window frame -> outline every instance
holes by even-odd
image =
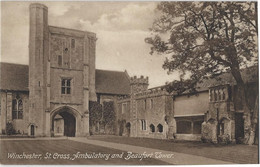
[[[146,120],[145,119],[141,119],[141,130],[146,131],[147,127],[146,129]]]
[[[127,103],[122,103],[122,114],[125,114],[127,110]]]
[[[61,95],[71,95],[72,93],[72,78],[61,78],[61,89],[60,89],[61,91]],[[69,89],[69,94],[68,92]],[[64,86],[63,84],[64,82]]]
[[[19,119],[23,119],[23,100],[20,98],[16,98],[12,100],[12,120]]]

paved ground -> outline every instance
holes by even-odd
[[[69,140],[77,141],[79,142],[91,144],[98,146],[104,146],[102,147],[121,149],[119,150],[126,151],[129,155],[129,151],[132,158],[132,152],[137,153],[138,159],[143,156],[143,157],[147,155],[151,155],[151,157],[166,162],[170,164],[183,165],[196,165],[217,164],[230,164],[230,162],[227,162],[219,160],[212,159],[200,156],[186,154],[168,151],[163,150],[159,149],[154,149],[143,147],[116,143],[101,141],[88,139],[86,138],[69,138]],[[135,153],[134,156],[136,155]]]
[[[253,146],[233,144],[227,145],[218,145],[209,143],[195,142],[190,142],[167,140],[154,139],[142,138],[132,138],[116,136],[92,136],[88,138],[92,140],[97,140],[109,142],[125,144],[144,147],[163,150],[174,152],[187,154],[200,156],[223,161],[235,163],[240,164],[258,164],[258,146],[254,145]]]
[[[97,146],[59,138],[54,140],[52,139],[37,138],[35,139],[4,139],[0,140],[0,163],[3,164],[64,164],[68,165],[73,164],[96,164],[103,165],[101,164],[133,165],[167,165],[168,163],[159,160],[148,158],[150,159],[144,159],[140,162],[139,159],[132,159],[126,160],[120,157],[112,159],[112,154],[120,156],[123,152],[120,150]],[[97,154],[101,153],[99,158],[91,158],[85,159],[82,157],[75,158],[75,154],[79,152],[83,154],[88,153],[88,155],[93,155],[93,153]],[[106,158],[107,154],[110,154],[110,157],[107,161]],[[24,160],[25,155],[27,158],[34,157],[31,159],[25,159]],[[18,159],[17,155],[23,155],[19,157],[23,159]],[[9,152],[9,158],[7,157]],[[17,153],[15,155],[11,153]],[[16,156],[16,158],[13,157]]]

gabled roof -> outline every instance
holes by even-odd
[[[7,63],[1,63],[0,66],[0,74],[1,72],[0,81],[1,79],[0,85],[0,89],[4,90],[23,91],[29,91],[28,85],[29,79],[28,81],[29,75],[29,70],[28,65],[15,64]]]
[[[207,89],[212,86],[228,84],[232,85],[236,85],[236,82],[233,76],[230,72],[225,72],[214,78],[210,79],[205,79],[200,83],[197,84],[197,91],[209,90]],[[241,69],[241,72],[242,78],[245,83],[249,83],[258,82],[258,66],[252,66],[254,67],[244,68],[246,69]]]
[[[109,71],[103,70],[96,70],[96,91],[97,93],[106,94],[112,94],[123,95],[130,94],[130,81],[126,72]],[[2,90],[23,91],[29,91],[28,85],[29,79],[29,69],[28,65],[5,63],[1,62],[0,65],[1,74],[0,79],[1,80],[0,85],[0,89]]]
[[[96,70],[96,93],[115,94],[121,95],[125,95],[130,94],[130,81],[126,72],[113,71],[101,70]]]

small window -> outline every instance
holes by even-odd
[[[151,99],[151,105],[150,107],[152,110],[153,106],[153,99]]]
[[[163,126],[160,124],[158,124],[157,129],[158,132],[162,133],[163,131]]]
[[[71,39],[71,47],[74,48],[75,48],[75,39]]]
[[[62,56],[60,54],[58,57],[58,65],[61,66],[62,64]]]
[[[218,89],[217,93],[218,91],[218,99],[219,101],[222,100],[222,90],[220,89]]]
[[[122,106],[122,114],[126,113],[127,107],[127,103],[123,103]]]
[[[152,123],[150,126],[150,132],[155,132],[155,127]]]
[[[142,130],[146,130],[146,121],[145,120],[141,120],[141,128]]]
[[[217,101],[217,90],[214,90],[214,101]]]
[[[61,93],[64,94],[71,94],[71,79],[62,79],[61,88]]]
[[[226,88],[222,88],[222,92],[223,92],[222,96],[222,100],[226,100],[225,89]]]
[[[145,98],[144,103],[144,108],[146,111],[147,102]]]

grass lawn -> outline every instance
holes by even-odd
[[[198,142],[163,140],[158,139],[140,138],[133,138],[117,136],[99,136],[90,136],[89,139],[92,139],[104,141],[132,145],[145,147],[163,150],[176,152],[189,154],[201,156],[214,159],[231,162],[241,164],[258,164],[258,146],[255,145],[251,146],[239,144],[235,144],[225,145],[206,143]]]
[[[3,164],[64,164],[68,165],[73,164],[77,165],[84,164],[95,164],[100,165],[104,164],[131,165],[168,165],[165,162],[154,159],[144,159],[140,162],[139,159],[133,159],[127,160],[120,158],[114,159],[110,158],[106,161],[105,158],[88,159],[80,158],[74,160],[62,159],[67,158],[69,154],[72,159],[75,157],[72,155],[78,152],[84,154],[87,152],[89,154],[97,153],[107,154],[113,155],[111,154],[121,154],[122,151],[114,149],[110,149],[103,147],[96,146],[82,143],[68,140],[64,139],[65,140],[0,140],[0,163]],[[8,158],[8,152],[10,156],[10,153],[25,154],[41,154],[43,155],[36,158],[35,156],[33,159],[20,159],[16,158],[14,159]],[[52,156],[48,160],[43,157],[48,157],[47,154]]]

